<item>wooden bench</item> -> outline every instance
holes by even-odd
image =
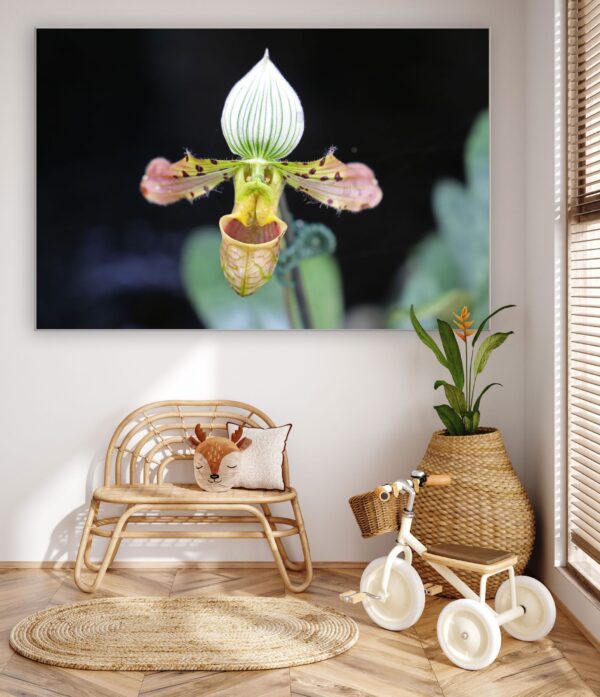
[[[274,427],[274,423],[266,414],[249,404],[233,401],[163,401],[149,404],[135,410],[119,424],[108,446],[104,468],[104,484],[94,491],[77,556],[74,574],[76,585],[85,592],[93,592],[99,587],[106,572],[116,555],[123,539],[148,538],[255,538],[267,540],[286,589],[297,593],[306,589],[312,580],[312,566],[308,542],[296,491],[290,485],[287,452],[283,454],[282,469],[285,490],[254,490],[235,488],[223,493],[205,492],[192,483],[164,481],[170,466],[179,461],[189,461],[190,474],[193,452],[187,440],[199,422],[206,434],[227,436],[227,422],[253,427]],[[289,560],[282,538],[299,535],[304,560],[300,563]],[[101,561],[97,564],[89,558],[94,537],[107,537],[108,543]],[[170,530],[130,529],[140,524],[193,524],[194,530],[188,525]],[[270,505],[283,502],[291,504],[293,518],[272,515]],[[103,504],[121,504],[124,508],[119,516],[100,517],[100,509]],[[244,526],[240,529],[210,530],[211,523]],[[298,583],[292,583],[288,571],[302,572],[304,578]],[[248,524],[258,524],[259,529],[247,529]]]

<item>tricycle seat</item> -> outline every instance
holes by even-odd
[[[500,569],[515,565],[518,560],[518,556],[508,551],[455,544],[439,544],[428,547],[422,558],[431,563],[436,563],[446,566],[475,571],[479,573],[494,573]]]

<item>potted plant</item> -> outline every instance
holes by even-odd
[[[512,466],[499,429],[489,426],[480,426],[480,412],[483,396],[498,382],[480,386],[479,381],[493,351],[502,345],[513,332],[494,332],[481,340],[483,329],[490,318],[513,305],[506,305],[490,313],[475,330],[467,306],[454,316],[455,328],[443,320],[437,320],[441,346],[424,330],[411,306],[410,315],[412,324],[421,341],[433,352],[438,361],[449,373],[449,379],[439,379],[434,384],[435,391],[443,388],[447,403],[433,406],[445,428],[433,434],[420,466],[428,473],[449,473],[452,478],[452,486],[427,490],[417,498],[415,524],[416,534],[425,544],[450,543],[509,550],[519,555],[516,573],[521,574],[531,555],[535,533],[533,512],[525,491]],[[441,581],[430,567],[415,560],[415,564],[424,581]],[[491,577],[488,583],[488,597],[492,597],[503,578],[499,575]],[[479,576],[468,572],[460,572],[461,577],[473,587],[478,588]],[[457,598],[452,588],[445,584],[443,593]]]

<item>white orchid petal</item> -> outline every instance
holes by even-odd
[[[302,136],[304,128],[304,118],[302,106],[298,95],[269,58],[268,49],[263,58],[240,80],[234,86],[227,97],[222,114],[221,123],[224,136],[232,152],[245,159],[277,160],[285,157],[295,148]]]

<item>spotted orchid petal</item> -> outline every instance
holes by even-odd
[[[320,202],[338,210],[359,211],[377,206],[382,198],[382,192],[372,170],[367,166],[361,163],[344,164],[334,156],[333,151],[329,151],[322,159],[309,162],[280,162],[274,164],[282,173],[286,184]]]
[[[294,90],[270,59],[267,49],[263,58],[240,80],[232,88],[226,100],[222,114],[221,122],[223,133],[231,151],[245,159],[255,159],[267,161],[277,160],[285,157],[295,148],[302,136],[304,128],[304,116],[300,99]]]
[[[267,181],[259,178],[247,177],[243,169],[239,169],[234,178],[235,196],[235,204],[232,213],[221,217],[219,222],[222,238],[220,255],[222,270],[231,287],[241,296],[251,295],[270,280],[278,261],[281,242],[288,226],[277,215],[279,201],[283,187],[283,179],[277,171],[273,171]]]
[[[187,152],[183,159],[173,163],[163,158],[155,158],[148,165],[140,185],[141,192],[148,201],[162,205],[167,205],[183,199],[192,200],[208,195],[213,188],[233,177],[233,170],[239,166],[239,161],[208,159],[197,159]]]

